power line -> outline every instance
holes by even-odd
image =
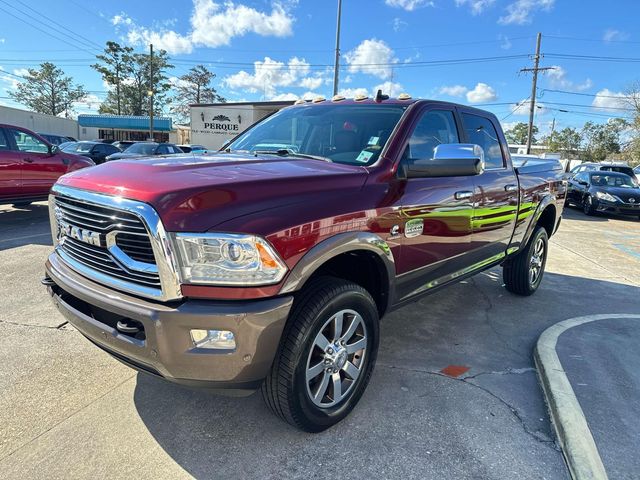
[[[0,11],[4,12],[10,16],[32,27],[41,32],[77,49],[86,51],[89,53],[94,53],[83,47],[80,47],[76,44],[71,43],[71,42],[52,33],[42,29],[37,25],[18,16],[2,7],[0,7]],[[11,8],[15,8],[10,4],[9,4],[3,0],[0,1],[4,4]],[[25,15],[27,15],[23,13],[18,10],[14,10]]]
[[[591,42],[604,43],[609,43],[632,44],[640,44],[640,42],[636,41],[614,40],[606,40],[602,38],[601,39],[585,38],[572,37],[568,36],[550,35],[545,35],[545,38],[550,38],[555,39],[577,41]]]
[[[575,92],[561,90],[551,89],[542,89],[540,93],[549,92],[568,94],[582,96],[594,97],[603,98],[611,98],[624,100],[633,98],[633,96],[629,96],[623,95],[624,96],[612,95],[590,94],[589,93]]]
[[[606,56],[584,55],[569,54],[555,53],[546,53],[545,57],[562,59],[581,60],[596,61],[607,62],[630,63],[636,63],[640,62],[640,58],[636,57],[620,57]]]

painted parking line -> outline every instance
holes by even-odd
[[[573,318],[557,323],[543,332],[538,341],[534,353],[534,359],[543,390],[557,436],[572,477],[577,480],[595,479],[604,480],[608,478],[603,464],[583,411],[557,354],[556,348],[559,336],[570,329],[594,321],[614,319],[640,319],[640,314],[600,314]]]
[[[639,260],[640,260],[640,251],[637,251],[625,245],[619,244],[613,244],[613,246],[624,253],[628,254],[634,257]]]
[[[8,242],[27,239],[37,237],[47,236],[51,237],[51,235],[50,231],[46,233],[36,234],[17,237],[10,238],[6,239],[0,239],[0,243]]]

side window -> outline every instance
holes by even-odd
[[[577,177],[579,181],[589,183],[589,174],[585,172],[581,172]]]
[[[11,129],[10,132],[14,136],[15,140],[18,150],[23,152],[38,153],[48,153],[48,147],[45,143],[31,135],[25,132],[13,129]]]
[[[1,127],[0,130],[0,151],[3,151],[10,150],[10,146],[9,145],[8,140],[3,129]]]
[[[462,114],[464,126],[468,139],[469,143],[476,144],[483,148],[485,156],[485,168],[489,169],[494,168],[504,168],[504,161],[500,144],[497,132],[492,122],[488,119],[477,115],[464,113]]]
[[[156,153],[160,155],[169,153],[166,145],[161,145],[157,148],[157,152]]]
[[[434,159],[434,152],[436,147],[441,144],[459,143],[459,139],[454,116],[452,111],[444,110],[430,110],[422,116],[415,128],[410,138],[402,159],[406,161],[429,160]]]

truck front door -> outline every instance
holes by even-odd
[[[474,177],[475,191],[475,199],[471,240],[471,269],[475,266],[481,267],[488,262],[497,261],[505,254],[513,234],[518,213],[519,189],[518,179],[510,163],[506,148],[506,141],[501,136],[499,128],[490,117],[468,112],[461,110],[462,121],[464,126],[465,142],[480,145],[484,149],[485,167],[483,173]],[[521,214],[526,214],[526,204],[521,207]]]
[[[17,151],[13,150],[5,129],[0,126],[0,199],[14,199],[22,195],[21,189],[22,183],[22,163]]]
[[[397,292],[399,299],[415,294],[451,280],[469,264],[468,258],[472,228],[474,177],[407,178],[400,200],[400,222],[398,233],[401,237],[401,253],[397,268],[399,274]],[[404,148],[400,167],[414,162],[427,162],[433,159],[435,149],[439,144],[460,143],[459,124],[453,108],[431,106],[426,108],[416,121]]]

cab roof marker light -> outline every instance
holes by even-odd
[[[326,100],[327,99],[321,96],[318,96],[313,99],[313,103],[320,103]]]
[[[357,94],[354,98],[355,101],[361,101],[365,100],[369,98],[368,95],[360,94],[358,96]]]
[[[306,103],[307,102],[303,99],[299,99],[295,101],[294,104],[297,105]]]
[[[410,100],[412,98],[411,95],[410,95],[406,93],[402,93],[397,97],[399,101],[400,100]]]
[[[335,95],[332,97],[332,101],[335,102],[337,102],[345,100],[345,97],[341,95]]]

